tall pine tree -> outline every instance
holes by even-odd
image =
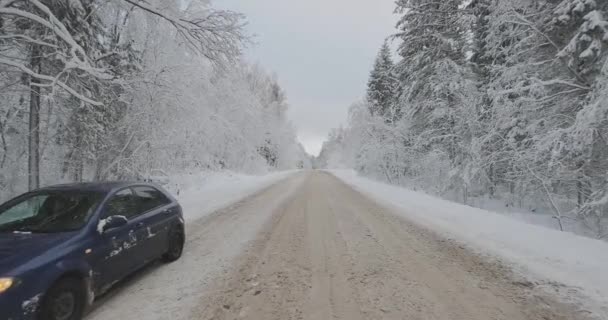
[[[439,150],[446,156],[447,160],[455,165],[459,165],[463,162],[464,152],[467,148],[464,144],[470,143],[469,122],[475,116],[471,115],[479,97],[477,85],[466,55],[468,28],[463,25],[463,11],[460,7],[462,1],[454,0],[439,1],[427,0],[398,0],[397,5],[397,12],[403,15],[397,26],[400,31],[397,35],[402,41],[398,54],[403,58],[396,67],[400,82],[400,93],[399,104],[405,118],[409,123],[410,133],[418,139],[418,145],[421,152]]]
[[[396,78],[393,73],[394,69],[394,63],[391,56],[391,51],[387,42],[385,41],[381,48],[375,61],[373,70],[371,71],[370,78],[368,82],[367,97],[370,107],[370,111],[372,115],[380,116],[384,118],[389,122],[393,122],[398,117],[398,113],[395,108],[395,100],[398,83]]]

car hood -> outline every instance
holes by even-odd
[[[73,233],[0,233],[0,277],[4,274],[8,274],[22,267],[26,267],[33,259],[39,257],[45,253],[50,253],[51,250],[64,243],[73,236]]]

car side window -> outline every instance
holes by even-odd
[[[123,216],[128,219],[132,217],[137,215],[137,211],[135,209],[135,199],[133,192],[129,189],[124,189],[114,194],[106,204],[104,217],[115,216]]]
[[[163,193],[156,189],[152,187],[144,186],[133,187],[135,194],[136,210],[140,214],[167,204],[171,202]]]

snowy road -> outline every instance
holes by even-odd
[[[177,320],[194,319],[190,312],[203,301],[203,294],[208,293],[215,279],[231,269],[234,259],[246,249],[248,245],[264,227],[278,207],[287,200],[290,195],[294,194],[304,179],[304,175],[297,175],[288,180],[279,182],[250,197],[211,214],[204,214],[202,219],[187,222],[187,241],[183,257],[175,263],[164,265],[159,263],[147,268],[113,290],[96,303],[86,320],[124,319],[161,320]],[[184,210],[194,210],[193,205],[188,205]],[[188,216],[196,216],[191,211]],[[235,189],[241,188],[235,185]],[[202,194],[203,199],[207,196]],[[189,202],[194,202],[191,198]]]
[[[328,173],[311,172],[298,174],[230,207],[191,224],[188,229],[188,246],[183,259],[169,266],[152,266],[104,298],[87,319],[257,319],[261,320],[314,319],[386,319],[505,320],[538,319],[567,320],[584,319],[572,306],[565,305],[542,292],[533,290],[528,283],[512,275],[507,267],[486,261],[456,243],[414,225],[356,191]]]

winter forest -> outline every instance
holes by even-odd
[[[346,126],[333,130],[315,164],[321,168],[352,167],[361,175],[423,191],[466,204],[479,205],[484,201],[497,201],[507,207],[550,213],[556,229],[569,229],[573,224],[584,227],[586,235],[608,239],[608,0],[396,0],[395,13],[400,17],[395,30],[378,52],[363,100],[352,104]],[[0,0],[0,201],[39,186],[63,182],[124,179],[139,180],[154,176],[226,170],[248,173],[311,167],[311,161],[296,137],[296,131],[287,118],[288,100],[276,77],[242,58],[244,48],[254,44],[242,14],[217,9],[207,0],[196,1],[166,0]]]
[[[500,200],[503,206],[532,209],[550,213],[555,227],[563,230],[574,224],[584,227],[586,235],[608,239],[608,1],[600,0],[397,0],[395,13],[400,16],[396,31],[381,48],[372,70],[365,99],[352,105],[347,126],[333,131],[318,160],[319,166],[355,168],[360,174],[424,191],[466,204],[474,204],[481,199]]]
[[[242,50],[252,42],[241,14],[223,10],[215,10],[208,1],[152,0],[0,0],[0,201],[38,186],[62,182],[127,179],[139,180],[151,176],[177,174],[208,170],[229,170],[252,173],[309,166],[309,158],[296,140],[296,133],[286,118],[287,104],[285,94],[274,76],[267,73],[259,66],[246,63],[241,57]]]

